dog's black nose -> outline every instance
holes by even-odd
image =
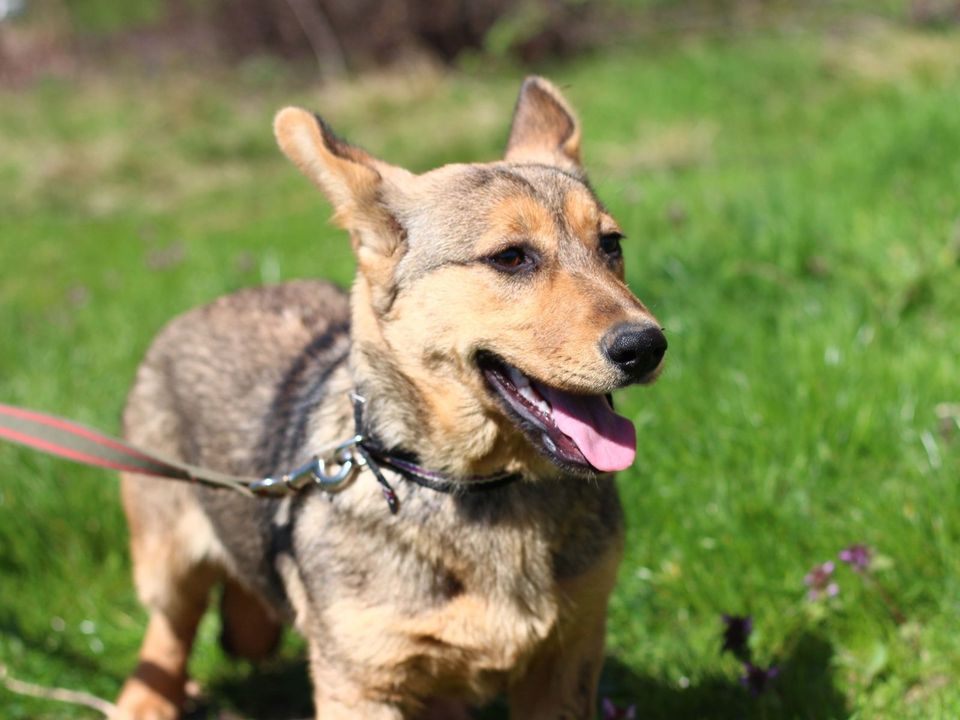
[[[659,366],[667,348],[667,340],[659,328],[651,326],[635,324],[625,324],[615,327],[607,332],[601,341],[602,350],[608,359],[634,380],[641,380]]]

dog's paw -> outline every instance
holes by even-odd
[[[180,716],[180,698],[171,699],[155,691],[142,682],[136,679],[131,679],[125,684],[117,701],[116,708],[108,720],[178,720]]]

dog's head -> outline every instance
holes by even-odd
[[[621,228],[592,191],[580,163],[580,127],[568,104],[549,82],[532,76],[524,82],[518,98],[504,160],[495,163],[450,165],[419,175],[386,163],[337,138],[317,116],[291,107],[278,113],[274,126],[282,150],[331,199],[338,221],[349,231],[359,270],[353,292],[353,371],[384,442],[418,452],[425,463],[454,472],[473,475],[505,469],[539,475],[556,473],[555,466],[582,476],[621,469],[633,463],[636,439],[633,424],[613,412],[608,394],[627,384],[652,382],[660,370],[667,343],[656,320],[625,284]]]

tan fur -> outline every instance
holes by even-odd
[[[117,702],[123,720],[172,720],[178,716],[192,637],[211,588],[223,583],[224,645],[235,654],[261,658],[275,643],[280,619],[290,621],[308,640],[317,718],[464,720],[471,706],[505,692],[515,718],[591,718],[594,713],[607,603],[623,548],[622,516],[612,476],[562,471],[527,439],[488,388],[477,364],[478,352],[491,352],[538,381],[569,392],[602,396],[627,383],[601,346],[606,333],[623,324],[654,327],[656,320],[623,283],[623,262],[600,252],[599,237],[620,229],[592,192],[580,165],[580,125],[556,87],[532,77],[521,88],[504,162],[447,166],[415,176],[338,139],[310,113],[290,107],[277,114],[274,130],[282,150],[332,200],[337,219],[349,232],[359,269],[349,299],[325,283],[302,281],[238,292],[174,320],[156,339],[138,373],[124,416],[127,439],[171,456],[226,472],[262,476],[289,469],[353,432],[350,389],[366,395],[365,421],[385,447],[415,449],[422,465],[462,477],[506,471],[522,473],[523,481],[488,493],[452,495],[421,488],[387,470],[401,503],[398,515],[389,514],[379,487],[366,470],[334,496],[312,490],[275,502],[128,475],[122,483],[137,587],[152,614],[138,665]],[[537,256],[536,274],[513,276],[493,268],[491,257],[518,245]]]
[[[566,714],[559,717],[592,717],[596,702],[596,690],[602,664],[607,601],[614,584],[623,549],[618,541],[589,571],[574,579],[558,584],[558,594],[561,600],[561,615],[569,621],[560,625],[538,653],[522,682],[516,684],[509,695],[512,716],[533,720],[555,718],[560,707]]]

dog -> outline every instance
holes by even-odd
[[[193,464],[240,475],[276,476],[358,432],[433,482],[395,465],[358,462],[334,493],[314,485],[284,497],[262,498],[130,474],[121,477],[136,588],[150,615],[139,658],[117,701],[117,717],[126,720],[172,720],[180,715],[191,645],[212,591],[219,586],[223,646],[235,656],[259,660],[275,648],[284,623],[291,622],[306,639],[316,716],[325,720],[468,719],[471,708],[504,695],[513,718],[592,719],[603,656],[606,608],[623,550],[624,522],[613,475],[634,461],[636,438],[632,423],[613,412],[610,392],[658,377],[668,344],[657,320],[625,284],[621,229],[589,185],[580,160],[581,126],[561,93],[545,79],[529,76],[520,89],[503,161],[449,165],[417,175],[378,159],[337,137],[317,115],[292,107],[277,113],[274,130],[283,153],[326,194],[352,244],[358,269],[350,294],[322,281],[303,280],[239,291],[176,318],[156,337],[139,368],[122,417],[126,440]]]

